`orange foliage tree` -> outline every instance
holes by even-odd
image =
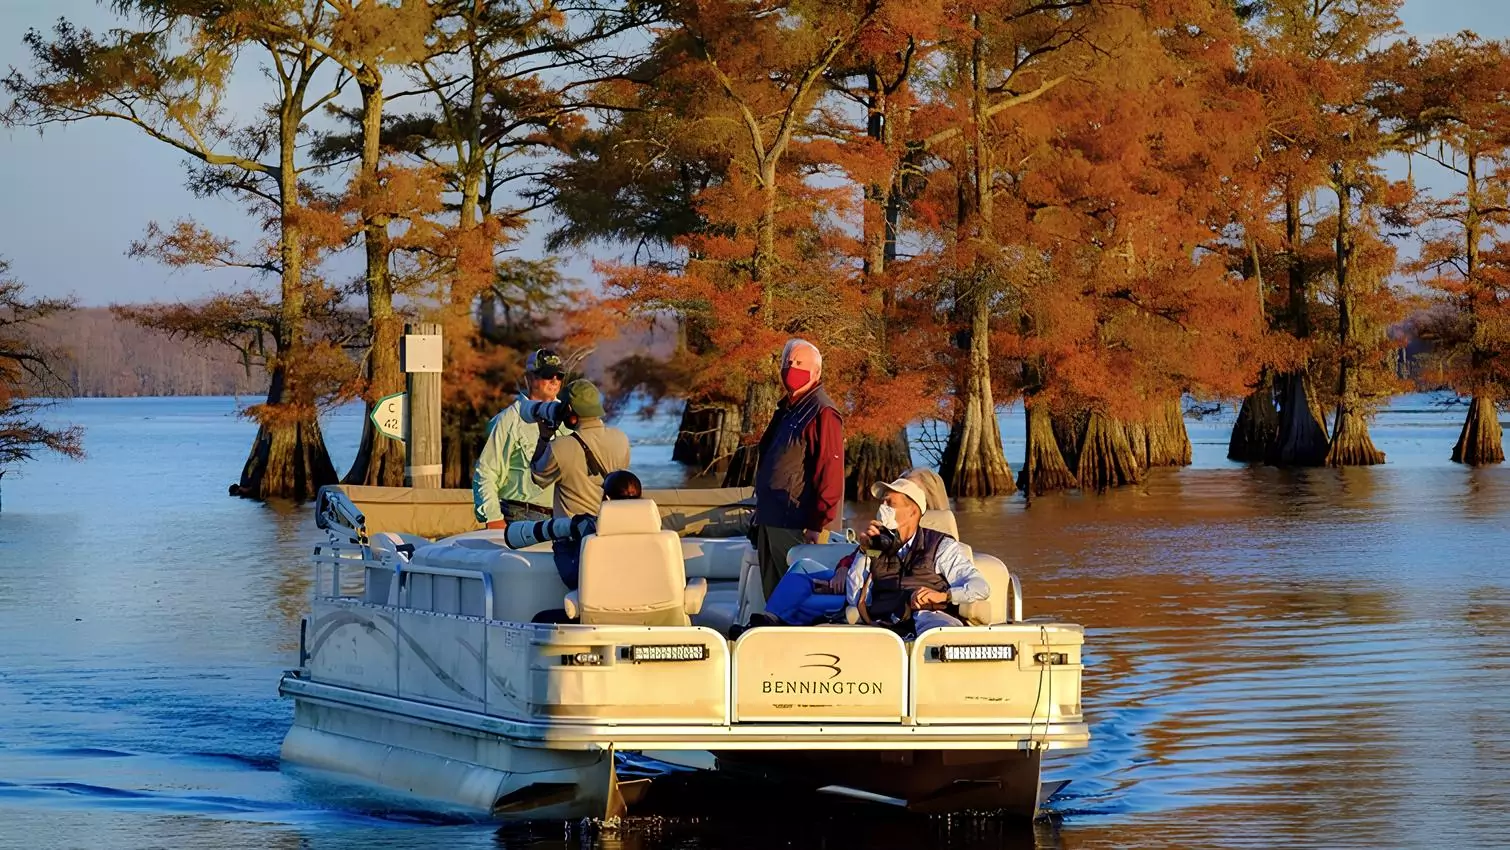
[[[1399,48],[1402,81],[1385,106],[1415,143],[1413,155],[1428,159],[1454,176],[1462,187],[1449,196],[1424,203],[1424,240],[1419,256],[1408,268],[1435,291],[1443,308],[1426,327],[1424,335],[1434,343],[1433,359],[1442,364],[1454,387],[1472,398],[1462,430],[1452,452],[1452,461],[1472,465],[1495,464],[1505,460],[1496,406],[1510,396],[1510,316],[1505,237],[1510,216],[1510,109],[1510,56],[1505,45],[1466,33],[1425,46],[1413,43]]]
[[[4,115],[6,122],[42,128],[94,119],[121,120],[197,161],[188,185],[199,194],[227,194],[245,201],[264,222],[270,238],[245,253],[191,225],[152,230],[136,251],[156,254],[170,264],[234,267],[278,276],[277,297],[248,294],[214,300],[199,318],[185,304],[128,312],[134,319],[209,340],[223,339],[226,327],[248,321],[264,328],[272,344],[266,350],[270,380],[267,401],[246,411],[260,426],[240,479],[231,492],[250,496],[307,498],[336,477],[318,424],[318,404],[329,385],[343,386],[340,361],[310,341],[310,312],[325,309],[331,299],[307,268],[336,234],[318,232],[325,219],[310,207],[300,146],[306,118],[337,96],[342,80],[324,89],[326,57],[307,43],[324,25],[309,5],[291,0],[275,3],[235,0],[210,6],[198,0],[121,0],[115,8],[136,20],[139,30],[115,29],[101,37],[61,21],[50,38],[34,30],[25,37],[32,54],[31,72],[12,71],[4,83],[13,100]],[[248,46],[257,48],[275,85],[266,123],[235,126],[220,105],[226,85],[238,61],[252,61]],[[226,315],[243,306],[246,315]]]

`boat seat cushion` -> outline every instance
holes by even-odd
[[[975,566],[991,588],[988,598],[979,602],[970,603],[960,606],[961,617],[973,625],[989,625],[1009,622],[1009,607],[1012,594],[1010,572],[1002,561],[990,555],[973,555],[972,559]]]
[[[682,538],[681,545],[687,577],[702,577],[712,581],[737,581],[740,577],[740,570],[749,552],[752,557],[755,549],[745,538],[713,539],[689,537]]]
[[[660,529],[660,514],[653,501],[641,499],[604,502],[600,509],[596,532],[583,539],[578,591],[567,596],[565,606],[585,624],[690,626],[690,615],[700,610],[707,584],[703,578],[687,580],[681,542],[676,532]]]
[[[956,518],[952,510],[942,509],[930,509],[924,513],[919,521],[921,527],[947,534],[959,541],[959,532]]]
[[[706,596],[702,603],[700,611],[691,617],[694,625],[710,627],[726,635],[732,625],[739,621],[741,599],[738,583],[729,581],[723,581],[709,584]]]

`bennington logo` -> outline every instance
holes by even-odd
[[[809,653],[804,657],[816,660],[811,663],[799,665],[800,669],[813,668],[830,672],[827,679],[813,680],[782,680],[768,679],[762,683],[762,694],[789,694],[882,695],[882,682],[856,681],[837,681],[842,672],[839,656],[829,653]]]

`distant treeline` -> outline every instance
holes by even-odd
[[[78,397],[109,397],[215,395],[257,395],[266,393],[268,374],[259,363],[246,370],[232,349],[186,341],[114,316],[108,308],[84,308],[50,317],[38,325],[37,342],[62,354],[59,371]]]

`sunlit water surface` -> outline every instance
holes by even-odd
[[[1196,464],[1109,495],[997,500],[959,505],[961,536],[1023,575],[1030,615],[1049,614],[1087,626],[1085,705],[1095,736],[1089,753],[1055,761],[1050,772],[1073,782],[1051,805],[1055,817],[1027,831],[987,818],[871,820],[833,814],[825,800],[788,810],[759,799],[736,800],[705,816],[633,820],[614,832],[578,823],[504,827],[436,819],[364,790],[284,773],[277,754],[292,708],[275,693],[279,673],[294,663],[298,624],[309,590],[306,556],[319,537],[305,508],[227,498],[253,432],[232,399],[83,400],[56,413],[87,428],[87,461],[42,460],[4,478],[0,518],[0,847],[545,848],[892,848],[1317,846],[1420,847],[1510,846],[1510,589],[1503,554],[1509,547],[1510,469],[1468,470],[1447,462],[1462,411],[1421,396],[1398,400],[1372,428],[1390,463],[1374,469],[1287,471],[1231,465],[1224,458],[1231,411],[1190,423]],[[651,486],[671,484],[682,475],[669,459],[674,420],[629,420],[636,468]],[[360,434],[360,410],[345,407],[326,418],[336,467],[348,464]],[[1021,412],[1002,414],[1009,459],[1022,458]]]

